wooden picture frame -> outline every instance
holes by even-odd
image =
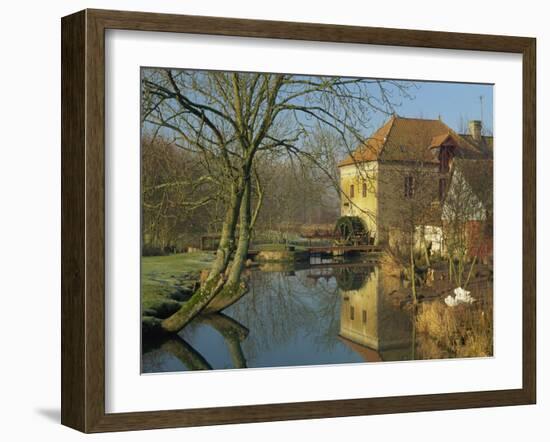
[[[62,19],[62,406],[61,419],[63,424],[84,432],[98,432],[316,418],[528,404],[536,403],[536,144],[536,42],[533,38],[300,23],[99,10],[84,10]],[[105,29],[151,31],[281,39],[500,52],[521,54],[523,58],[523,358],[523,384],[519,389],[307,402],[108,414],[105,410],[105,161]]]

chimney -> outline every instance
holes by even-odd
[[[469,122],[469,130],[470,134],[475,141],[481,141],[481,137],[482,123],[480,120],[472,120],[470,121]]]

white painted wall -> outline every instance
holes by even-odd
[[[550,84],[544,80],[550,77],[550,36],[544,2],[529,0],[518,3],[465,0],[445,6],[434,0],[371,2],[312,0],[279,0],[275,2],[236,0],[158,0],[154,2],[143,0],[52,0],[48,2],[20,0],[2,4],[0,85],[2,89],[0,184],[2,207],[0,222],[2,236],[1,273],[3,277],[0,329],[2,340],[2,359],[0,379],[0,402],[3,419],[0,434],[1,440],[84,440],[84,436],[59,425],[60,366],[60,278],[60,17],[86,7],[347,24],[534,36],[538,37],[538,117],[539,227],[550,223],[550,205],[544,195],[550,184],[550,174],[542,172],[550,163],[549,152],[541,147],[550,145],[550,133],[542,124],[550,119]],[[539,228],[539,306],[539,382],[539,404],[534,406],[305,421],[100,435],[87,440],[137,441],[158,438],[169,441],[196,440],[255,440],[270,441],[310,439],[331,441],[352,435],[377,440],[431,441],[518,440],[547,440],[549,431],[547,417],[550,413],[549,368],[549,324],[541,314],[550,310],[550,301],[543,295],[550,290],[550,279],[542,274],[550,259],[550,233]],[[25,327],[19,323],[19,315],[25,315]]]

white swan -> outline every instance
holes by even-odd
[[[459,287],[454,290],[455,297],[448,295],[444,300],[447,306],[454,307],[461,303],[471,304],[476,300],[469,294],[471,292]]]

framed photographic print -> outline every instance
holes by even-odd
[[[85,10],[62,19],[62,423],[85,432],[96,432],[528,404],[536,403],[535,305],[536,224],[535,215],[535,42],[532,38],[95,10]]]

